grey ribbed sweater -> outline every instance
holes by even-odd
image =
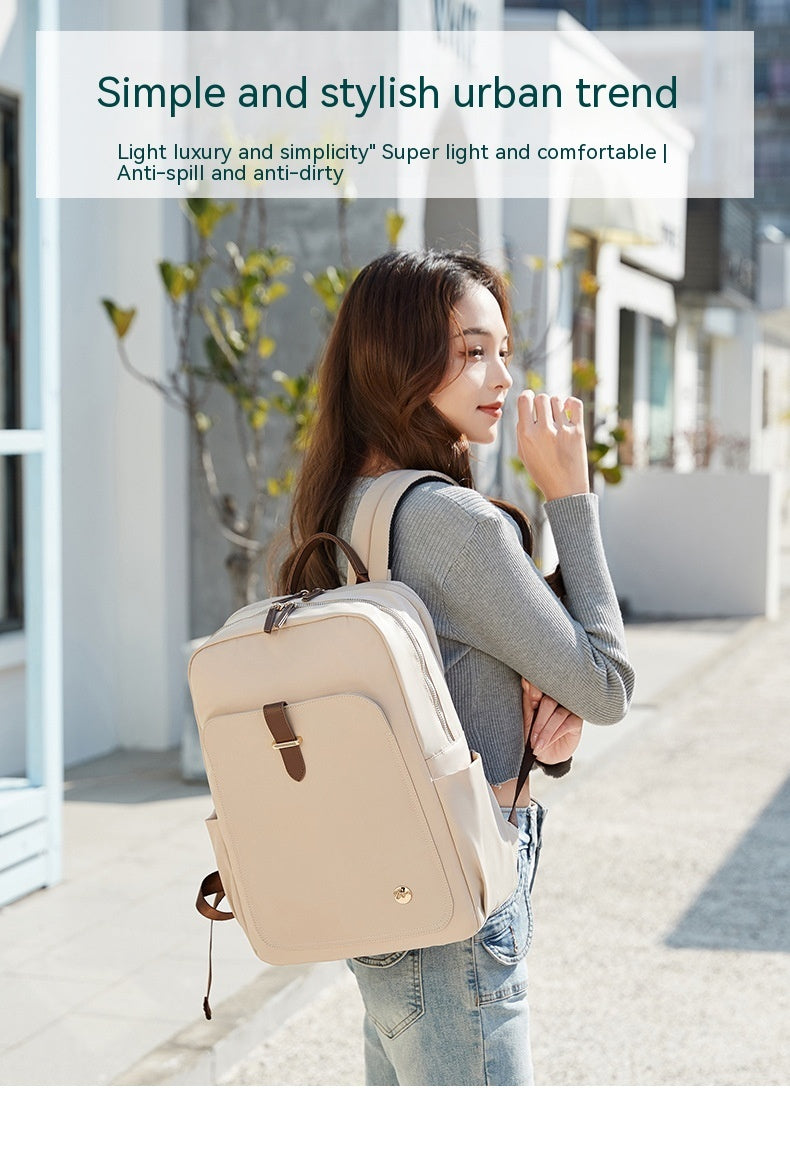
[[[447,682],[470,747],[481,754],[487,779],[494,784],[516,777],[524,750],[521,675],[586,721],[610,725],[625,716],[633,689],[634,675],[627,656],[623,625],[604,555],[599,528],[597,495],[578,495],[547,502],[546,507],[568,596],[567,610],[555,596],[523,549],[516,523],[476,491],[430,479],[410,491],[402,501],[393,520],[391,576],[411,586],[427,606],[436,627]],[[336,532],[349,540],[354,515],[371,477],[360,477],[354,482]]]

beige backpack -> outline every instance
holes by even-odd
[[[290,572],[288,594],[245,607],[194,652],[189,664],[189,682],[214,809],[207,825],[219,868],[202,883],[197,908],[210,919],[238,919],[258,957],[271,965],[326,961],[448,943],[470,937],[513,891],[517,881],[517,828],[505,819],[484,776],[480,757],[470,751],[446,684],[435,630],[426,606],[408,585],[389,579],[390,527],[397,503],[410,488],[429,478],[452,480],[436,473],[398,470],[379,477],[362,497],[349,544],[320,532],[305,543]],[[348,584],[334,590],[298,591],[301,571],[312,550],[329,538],[348,558]],[[233,913],[217,909],[224,894]]]

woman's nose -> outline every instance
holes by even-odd
[[[496,367],[496,377],[498,382],[507,390],[513,385],[513,379],[504,360],[500,358]]]

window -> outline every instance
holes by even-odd
[[[780,136],[770,136],[766,135],[755,137],[755,175],[756,179],[779,180],[786,180],[790,165],[790,141]]]
[[[634,448],[633,416],[634,410],[635,348],[636,336],[635,323],[636,317],[634,311],[622,308],[620,312],[620,327],[618,393],[618,424],[625,431],[626,438],[618,447],[619,463],[624,466],[633,466],[635,461]]]
[[[790,18],[790,0],[753,0],[751,7],[752,11],[750,22],[757,26],[777,24],[785,24]]]
[[[19,105],[15,98],[0,93],[0,203],[2,207],[2,294],[0,302],[0,423],[4,429],[17,429],[22,426],[20,364],[19,207]],[[23,625],[22,510],[22,456],[1,456],[0,461],[0,632],[18,629]]]
[[[697,333],[697,354],[696,395],[697,401],[696,418],[697,422],[693,445],[693,451],[696,468],[708,468],[710,464],[715,445],[715,428],[713,420],[712,385],[713,340],[710,335],[700,329]]]
[[[786,100],[790,95],[790,59],[782,58],[775,58],[769,61],[770,95],[776,100]]]
[[[601,29],[634,29],[700,27],[702,18],[702,7],[699,0],[620,0],[617,4],[604,1],[598,5],[597,20],[597,27]]]
[[[649,330],[649,460],[651,464],[669,465],[672,459],[673,423],[673,391],[674,331],[658,320],[651,317]]]

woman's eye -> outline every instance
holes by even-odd
[[[470,358],[481,358],[485,356],[485,350],[480,346],[468,350],[466,355]],[[504,361],[509,361],[512,356],[512,352],[506,350],[500,352],[500,358]]]

